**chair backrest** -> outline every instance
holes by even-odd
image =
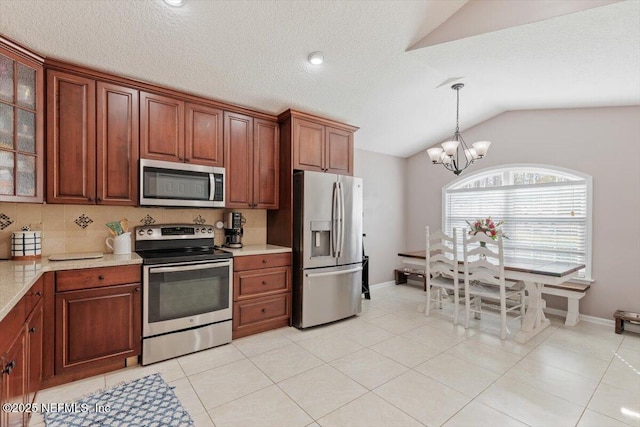
[[[497,233],[496,241],[481,232],[471,236],[466,229],[463,238],[463,246],[464,266],[465,282],[470,282],[476,280],[485,283],[499,286],[504,289],[505,282],[504,269],[503,238],[501,233]]]
[[[441,276],[454,280],[454,284],[458,285],[458,254],[457,229],[453,228],[453,234],[452,238],[440,230],[430,234],[429,226],[425,227],[426,241],[426,251],[425,274],[428,282],[433,278]]]

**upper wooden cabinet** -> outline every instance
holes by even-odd
[[[47,70],[47,151],[48,157],[47,180],[47,203],[60,203],[120,205],[137,205],[138,119],[138,91],[127,87],[96,81],[92,79],[56,70]]]
[[[287,123],[287,129],[291,129],[290,141],[292,146],[292,169],[310,170],[348,175],[353,175],[353,153],[354,149],[353,134],[357,128],[350,126],[328,121],[328,120],[289,110],[283,118]]]
[[[43,99],[43,59],[7,39],[0,37],[0,201],[42,203],[44,178],[43,165]]]
[[[142,92],[140,101],[141,127],[141,158],[190,163],[211,166],[224,166],[223,123],[223,110],[199,104],[187,102],[174,98],[146,92]]]
[[[278,194],[279,166],[279,134],[277,122],[258,119],[245,115],[225,112],[224,116],[225,140],[225,145],[229,154],[225,163],[226,175],[226,208],[246,208],[277,209],[279,200]]]

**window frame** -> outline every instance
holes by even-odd
[[[482,169],[461,178],[454,180],[442,187],[441,194],[441,229],[445,231],[447,216],[447,208],[448,206],[446,198],[449,191],[463,189],[462,187],[480,178],[484,175],[493,175],[500,171],[504,179],[505,176],[513,176],[514,172],[546,172],[551,175],[556,175],[568,177],[574,177],[578,180],[584,180],[586,187],[585,250],[585,278],[572,278],[570,282],[589,284],[594,282],[592,274],[592,239],[593,235],[592,231],[593,221],[593,181],[592,176],[581,172],[553,165],[520,163],[513,164],[501,165]],[[520,183],[516,185],[511,183],[508,185],[503,185],[491,187],[479,187],[478,190],[482,191],[486,189],[497,189],[507,187],[521,187]],[[559,183],[534,184],[526,184],[527,186],[544,185],[549,187]]]

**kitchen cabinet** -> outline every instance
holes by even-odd
[[[7,39],[0,37],[0,202],[22,202],[41,203],[43,199],[44,170],[43,165],[43,105],[44,101],[43,86],[43,59]]]
[[[295,201],[293,197],[293,170],[305,170],[353,176],[354,144],[354,134],[358,128],[354,126],[342,123],[294,110],[287,110],[278,116],[280,135],[280,167],[278,188],[279,200],[279,209],[267,212],[267,243],[288,247],[293,246],[293,212]]]
[[[234,284],[233,335],[234,339],[280,327],[290,325],[291,315],[291,252],[274,254],[243,256],[234,257]]]
[[[225,124],[225,144],[228,148],[227,160],[225,164],[227,185],[226,190],[226,208],[246,208],[277,209],[279,204],[278,184],[279,180],[279,132],[277,123],[240,114],[227,112],[224,116]]]
[[[292,117],[293,131],[292,141],[293,147],[293,169],[309,170],[347,175],[353,175],[353,131],[334,127],[303,118]]]
[[[56,272],[55,315],[55,376],[76,374],[73,379],[94,374],[93,369],[120,363],[120,367],[124,367],[124,359],[141,354],[141,275],[140,266],[130,266],[98,268]]]
[[[36,393],[38,389],[42,371],[43,330],[42,279],[39,279],[0,323],[0,403],[18,404],[33,403]],[[22,411],[0,411],[0,426],[16,426],[27,425],[29,414]]]
[[[138,161],[138,90],[103,82],[79,75],[52,69],[47,69],[47,152],[48,158],[47,179],[47,203],[56,203],[122,205],[137,205],[138,183],[137,165]]]
[[[224,167],[223,110],[196,103],[187,102],[171,97],[146,92],[142,92],[140,105],[141,123],[141,158]]]

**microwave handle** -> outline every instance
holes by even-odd
[[[212,201],[214,200],[215,192],[215,174],[213,173],[209,173],[210,189],[209,200]]]

